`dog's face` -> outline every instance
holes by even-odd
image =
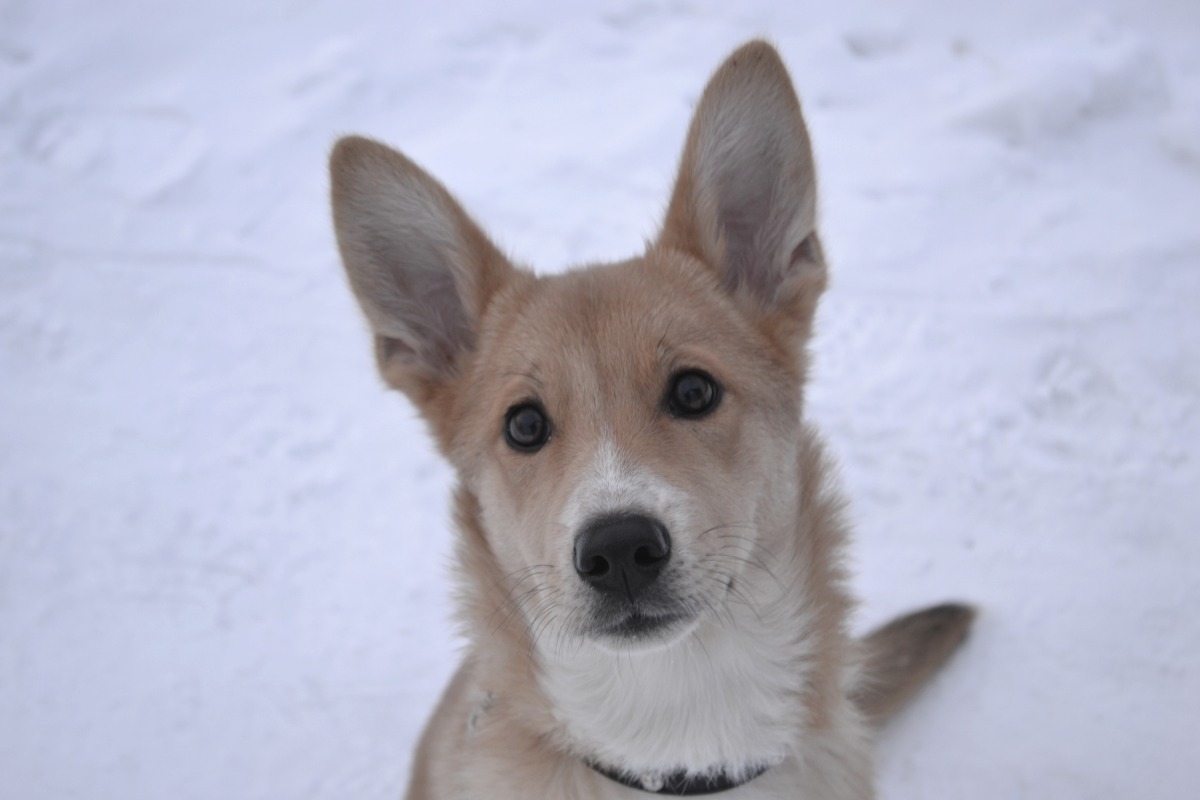
[[[815,229],[815,184],[806,130],[787,73],[770,47],[751,45],[736,53],[712,79],[693,121],[663,232],[640,259],[539,278],[510,265],[439,184],[399,153],[364,139],[343,139],[332,158],[335,223],[348,275],[375,334],[384,379],[416,401],[478,506],[481,526],[495,563],[489,580],[498,578],[537,642],[555,644],[580,636],[617,648],[667,645],[739,598],[739,583],[749,569],[769,574],[767,532],[794,515],[804,347],[826,271]]]
[[[758,558],[757,531],[763,520],[794,500],[792,453],[797,437],[799,390],[797,365],[744,315],[703,265],[677,253],[655,252],[643,259],[529,282],[496,302],[461,390],[474,405],[451,435],[452,449],[479,501],[484,525],[510,594],[547,642],[580,634],[619,646],[663,642],[686,632],[703,615],[721,608],[744,570]]]

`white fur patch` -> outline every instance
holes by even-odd
[[[745,607],[730,606],[731,615],[709,618],[691,635],[668,646],[651,650],[617,651],[586,640],[576,649],[542,658],[542,685],[570,739],[585,753],[611,767],[639,776],[683,769],[697,773],[719,769],[735,775],[765,763],[777,764],[789,756],[804,715],[800,700],[807,673],[804,658],[797,658],[796,631],[806,627],[801,612],[779,613],[781,609],[762,609],[757,616]]]
[[[581,480],[565,505],[560,521],[566,530],[577,532],[591,519],[609,514],[636,511],[658,518],[671,531],[683,530],[689,522],[685,494],[649,470],[637,465],[617,447],[609,436],[605,436],[599,442],[592,462],[581,476]]]

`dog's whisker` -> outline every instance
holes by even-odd
[[[768,548],[762,543],[756,540],[740,534],[726,533],[721,533],[713,538],[737,544],[726,544],[721,546],[726,547],[744,545],[744,549],[756,551],[766,558],[780,564],[779,556],[773,551]]]
[[[530,650],[529,655],[532,660],[535,656],[539,639],[549,625],[553,623],[557,617],[557,611],[553,604],[546,603],[539,611],[537,615],[531,623],[529,630],[530,632]]]
[[[700,595],[700,601],[705,608],[718,620],[723,620],[731,625],[736,624],[732,609],[727,604],[723,603],[719,607],[715,605],[712,599],[704,595]],[[714,576],[706,575],[704,577],[711,579],[719,585],[721,581]]]
[[[763,543],[740,534],[726,533],[722,533],[713,538],[740,542],[749,545],[750,549],[757,550],[763,557],[779,563],[780,561],[778,554],[766,547]]]
[[[761,611],[759,605],[746,595],[736,583],[735,577],[732,573],[719,569],[715,564],[704,567],[704,577],[714,582],[735,602],[748,608],[761,621]]]
[[[533,598],[550,588],[548,584],[538,584],[518,595],[511,591],[506,595],[503,603],[494,610],[487,620],[488,629],[494,631],[508,624],[515,615],[525,609],[527,598]],[[506,608],[508,609],[504,617],[492,624],[496,615]]]
[[[760,570],[770,577],[778,587],[783,588],[783,584],[773,570],[768,567],[759,560],[743,555],[724,552],[724,547],[709,554],[707,558],[717,561],[724,561],[737,563],[756,568]]]

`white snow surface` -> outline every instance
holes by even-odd
[[[337,135],[357,131],[394,143],[441,178],[509,252],[543,270],[631,255],[657,230],[691,108],[711,70],[741,41],[762,34],[778,44],[801,93],[819,159],[824,229],[835,281],[820,314],[810,408],[840,461],[858,532],[853,551],[860,629],[924,603],[962,597],[983,609],[970,643],[878,742],[883,798],[1195,798],[1200,688],[1200,8],[1194,0],[1017,0],[1007,3],[729,2],[485,3],[4,0],[0,5],[0,797],[4,800],[398,798],[419,730],[456,660],[447,577],[451,473],[403,397],[383,390],[333,247],[325,159]]]

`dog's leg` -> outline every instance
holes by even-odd
[[[879,727],[898,711],[951,655],[965,638],[976,613],[973,608],[962,604],[947,603],[905,615],[882,626],[864,637],[860,643],[863,654],[863,674],[857,686],[851,693],[852,700],[872,726]]]

